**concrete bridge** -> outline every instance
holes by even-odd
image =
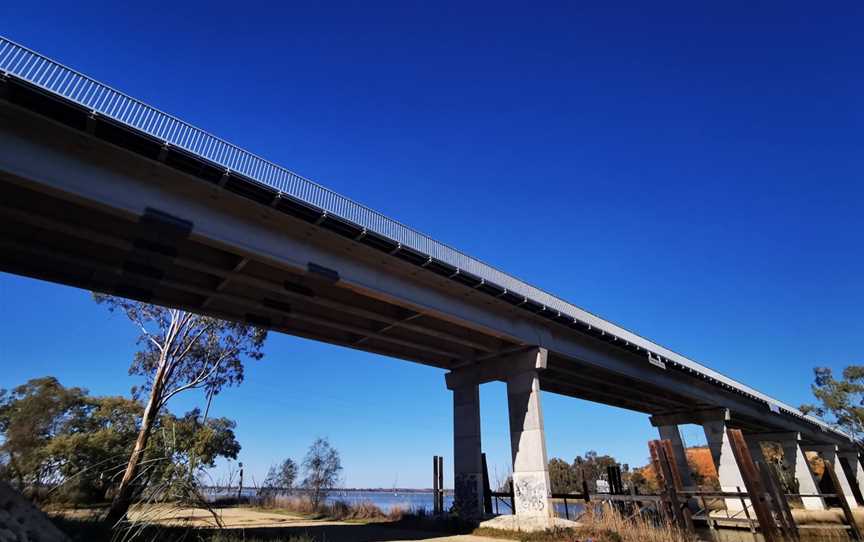
[[[432,239],[355,202],[10,41],[0,37],[0,270],[258,325],[277,331],[442,368],[453,396],[455,488],[458,507],[468,515],[482,512],[480,412],[478,386],[491,381],[507,382],[517,515],[549,517],[551,505],[541,398],[543,392],[562,394],[648,414],[662,437],[673,441],[682,472],[687,470],[678,425],[688,423],[703,424],[724,489],[743,485],[723,429],[741,427],[753,442],[781,442],[786,460],[796,470],[802,493],[817,491],[802,451],[813,449],[836,461],[848,500],[858,506],[864,479],[854,442],[846,435],[792,407]],[[825,506],[815,497],[806,503],[811,509]]]

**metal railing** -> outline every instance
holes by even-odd
[[[171,115],[127,95],[4,37],[0,36],[0,72],[16,77],[44,90],[147,135],[162,143],[181,149],[228,171],[238,173],[255,182],[276,190],[385,237],[395,242],[493,283],[517,295],[534,301],[549,309],[610,334],[666,360],[697,372],[755,400],[761,401],[832,431],[830,426],[752,388],[584,310],[553,295],[463,253],[384,215]]]

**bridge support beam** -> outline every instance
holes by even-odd
[[[798,494],[820,494],[817,479],[810,468],[802,447],[800,432],[779,432],[777,433],[753,433],[746,435],[747,441],[768,442],[778,443],[782,448],[784,468],[788,472],[793,473],[798,485]],[[802,502],[805,509],[812,510],[824,510],[826,506],[823,497],[802,497]]]
[[[689,465],[684,444],[680,434],[680,430],[678,424],[672,424],[668,425],[662,425],[658,426],[659,435],[661,440],[667,440],[671,441],[673,452],[673,458],[675,462],[682,479],[682,482],[685,487],[695,487],[696,484]]]
[[[483,513],[483,480],[480,413],[479,384],[468,385],[453,389],[454,423],[454,504],[459,514],[467,518],[480,518]]]
[[[536,516],[548,518],[552,516],[551,503],[551,487],[548,470],[546,445],[540,394],[539,375],[537,371],[533,370],[510,376],[507,380],[507,386],[515,500],[515,515],[520,516]]]
[[[811,445],[804,446],[804,450],[816,452],[825,460],[830,461],[841,487],[834,490],[838,493],[842,494],[850,507],[854,507],[858,506],[856,499],[848,478],[843,468],[838,456],[838,447],[835,445]]]

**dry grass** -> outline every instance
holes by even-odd
[[[696,538],[671,525],[665,524],[655,525],[653,521],[641,515],[631,519],[625,516],[614,507],[605,505],[599,508],[590,507],[580,519],[579,523],[584,525],[576,530],[578,536],[567,540],[584,540],[588,535],[599,540],[605,540],[625,542],[692,542]]]
[[[505,531],[485,528],[474,529],[473,534],[480,536],[518,540],[522,542],[583,542],[589,540],[595,542],[695,542],[697,538],[669,525],[656,525],[649,519],[641,517],[630,519],[621,514],[616,508],[605,506],[587,511],[579,520],[579,527],[530,533]]]
[[[308,497],[300,496],[276,496],[269,497],[261,502],[259,507],[268,510],[297,514],[316,519],[351,520],[387,520],[396,521],[402,518],[402,512],[399,508],[392,510],[389,514],[385,514],[380,508],[368,501],[351,504],[343,501],[336,501],[332,503],[322,503],[315,507]]]

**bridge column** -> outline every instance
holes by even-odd
[[[852,490],[860,506],[864,505],[864,478],[864,471],[860,462],[856,451],[837,450],[838,463],[842,458],[846,463],[848,470],[844,469],[847,474],[847,478]]]
[[[727,492],[746,491],[744,481],[734,456],[726,430],[727,426],[727,418],[703,422],[703,427],[708,445],[717,471],[721,490]],[[735,498],[726,498],[725,502],[727,510],[731,516],[743,511],[742,500]],[[749,499],[744,502],[750,503]]]
[[[854,507],[858,506],[852,488],[841,464],[837,452],[839,448],[835,445],[811,445],[813,444],[802,447],[807,451],[813,451],[818,453],[825,460],[830,461],[841,487],[834,490],[843,495],[850,507]]]
[[[454,504],[459,514],[469,518],[481,517],[483,513],[483,486],[479,388],[479,384],[470,384],[453,389],[454,423]]]
[[[747,435],[748,440],[753,439],[759,442],[774,442],[780,444],[783,454],[783,463],[787,472],[793,473],[798,485],[798,494],[816,494],[820,493],[817,480],[810,467],[802,448],[800,432],[779,432],[777,433],[756,433]],[[802,497],[802,502],[805,509],[812,510],[822,510],[826,508],[824,500],[820,497]]]
[[[548,517],[552,516],[551,503],[551,486],[548,471],[546,446],[539,386],[539,375],[536,369],[507,377],[507,386],[513,466],[513,478],[515,497],[515,515],[520,516],[535,516]]]
[[[690,468],[682,438],[681,438],[679,426],[675,424],[657,426],[659,434],[661,440],[667,440],[671,441],[673,452],[673,458],[675,462],[682,479],[682,482],[685,487],[695,487],[696,484]]]

